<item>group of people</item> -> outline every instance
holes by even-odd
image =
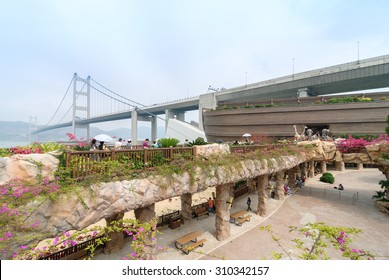
[[[144,149],[151,148],[161,148],[162,146],[162,145],[159,141],[155,140],[150,145],[150,141],[147,137],[143,142],[142,144],[142,148]]]
[[[92,138],[90,146],[90,151],[103,150],[109,150],[105,144],[105,142],[103,141],[99,141],[99,145],[97,145],[97,140]],[[123,144],[124,140],[121,138],[120,138],[115,142],[114,147],[114,149],[117,150],[124,148],[131,149],[132,145],[132,143],[131,139],[127,140],[127,142],[124,146]]]

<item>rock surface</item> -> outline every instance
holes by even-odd
[[[27,181],[35,181],[37,176],[40,175],[45,178],[52,180],[54,179],[54,173],[58,168],[59,160],[52,155],[48,154],[29,154],[25,155],[19,154],[21,155],[14,155],[10,157],[0,157],[0,184],[4,184],[11,180],[16,178],[21,179]]]
[[[74,229],[80,230],[103,219],[108,219],[122,213],[141,208],[147,208],[160,201],[187,194],[192,194],[203,191],[210,187],[221,186],[231,184],[243,179],[253,178],[294,168],[300,164],[313,159],[317,161],[326,160],[359,160],[354,162],[379,163],[382,171],[389,177],[389,161],[379,157],[389,151],[389,146],[386,142],[375,145],[367,150],[367,154],[343,155],[338,152],[334,143],[317,141],[298,142],[298,146],[309,145],[314,146],[313,150],[306,149],[296,156],[283,156],[261,160],[251,159],[242,160],[239,164],[231,166],[214,166],[210,169],[204,170],[198,167],[191,172],[195,174],[184,173],[167,176],[150,176],[144,179],[137,179],[95,184],[79,192],[78,196],[63,195],[54,201],[46,200],[39,207],[28,219],[27,224],[36,223],[40,226],[36,227],[37,233],[42,233],[52,237],[61,232]],[[15,176],[19,178],[22,176],[26,179],[33,180],[40,172],[36,162],[41,162],[43,166],[42,171],[42,176],[52,178],[59,162],[56,158],[50,155],[19,155],[8,158],[0,158],[0,181],[4,183]],[[202,147],[197,150],[197,154],[205,156],[215,153],[229,153],[228,145],[213,144],[208,147]],[[29,234],[30,242],[40,240],[34,240],[34,234]]]

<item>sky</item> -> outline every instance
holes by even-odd
[[[33,1],[9,0],[0,0],[0,38],[0,95],[1,99],[0,121],[30,121],[30,117],[36,117],[39,124],[45,125],[52,117],[66,92],[74,73],[85,78],[89,75],[104,86],[130,99],[146,105],[206,94],[209,86],[216,88],[229,88],[262,81],[296,73],[377,56],[389,54],[389,2],[385,0],[355,1],[263,0],[196,0],[190,1],[126,0],[69,0],[63,1],[37,0]],[[56,123],[63,115],[59,113],[52,123]],[[105,124],[96,125],[104,128]]]

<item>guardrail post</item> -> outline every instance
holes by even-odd
[[[145,148],[143,149],[144,161],[144,170],[146,168],[147,158],[147,149]]]
[[[66,156],[65,162],[66,168],[69,168],[70,167],[71,157],[71,152],[70,150],[66,150],[65,154]]]

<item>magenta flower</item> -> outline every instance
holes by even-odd
[[[20,249],[23,250],[27,249],[27,246],[23,245],[22,246],[21,244]]]

